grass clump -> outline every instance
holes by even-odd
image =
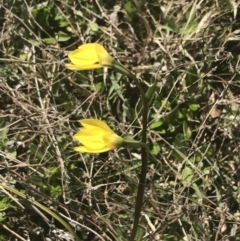
[[[7,185],[24,194],[27,198],[17,196],[9,190],[2,188],[0,198],[0,240],[47,240],[74,240],[67,229],[48,214],[29,201],[33,199],[49,208],[68,223],[81,240],[128,240],[132,225],[140,164],[140,150],[129,150],[121,149],[98,155],[80,154],[73,151],[76,144],[71,137],[79,127],[78,120],[89,117],[106,120],[114,131],[120,135],[133,135],[135,139],[141,139],[141,103],[138,89],[132,81],[110,69],[78,72],[71,72],[65,68],[68,53],[84,42],[98,42],[107,48],[108,52],[135,73],[140,79],[148,100],[148,140],[151,154],[149,160],[147,183],[142,214],[136,240],[162,240],[166,241],[193,240],[239,240],[239,129],[240,125],[239,98],[240,89],[239,74],[239,7],[234,1],[182,1],[178,2],[160,1],[119,1],[115,4],[111,1],[78,2],[70,0],[59,2],[47,1],[0,1],[0,138],[0,176],[2,184]]]

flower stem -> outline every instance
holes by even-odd
[[[132,228],[130,237],[129,241],[134,241],[136,235],[140,217],[144,194],[144,190],[146,181],[146,177],[148,165],[148,158],[149,154],[148,147],[146,143],[147,122],[148,110],[147,100],[145,96],[145,94],[139,81],[133,73],[129,70],[116,61],[114,61],[112,65],[112,68],[134,80],[139,90],[141,95],[141,99],[143,107],[142,112],[142,138],[141,153],[142,163],[141,172],[139,178],[139,182],[136,200],[134,218],[133,228]]]

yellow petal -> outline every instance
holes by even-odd
[[[79,141],[79,142],[83,145],[74,149],[81,152],[98,153],[108,151],[114,148],[121,146],[122,142],[123,142],[123,138],[114,133],[106,123],[102,121],[95,119],[84,119],[79,121],[82,125],[84,127],[80,129],[74,136],[75,139]]]
[[[81,136],[90,136],[94,137],[98,136],[102,138],[105,134],[110,132],[107,132],[103,129],[102,128],[89,126],[88,128],[82,128],[73,136],[76,138],[81,138]]]
[[[74,150],[79,152],[94,153],[100,153],[109,151],[110,149],[106,147],[105,148],[97,149],[91,149],[84,146],[78,146],[80,147],[75,147]]]
[[[106,146],[105,142],[102,137],[105,135],[105,131],[101,129],[97,128],[94,128],[90,129],[82,129],[74,135],[74,138],[80,142],[82,144],[87,147],[92,148],[96,148],[98,149],[103,147]]]
[[[84,44],[82,45],[77,49],[73,51],[68,55],[70,60],[71,60],[72,64],[67,64],[66,67],[73,70],[83,70],[90,69],[101,68],[105,66],[112,66],[113,62],[114,62],[114,58],[110,56],[106,50],[102,45],[95,43],[87,43],[89,44]]]
[[[84,137],[82,139],[81,137],[80,143],[87,148],[94,149],[101,149],[106,147],[106,146],[105,142],[101,139],[96,139],[94,140],[90,138]]]
[[[74,65],[89,65],[99,63],[99,59],[98,54],[95,47],[95,44],[83,44],[85,45],[81,45],[77,50],[72,51],[69,55],[69,57],[71,61]]]
[[[105,66],[111,66],[114,60],[114,58],[110,56],[106,50],[103,46],[99,44],[95,44],[96,51],[98,55],[99,63]]]
[[[80,65],[66,64],[65,67],[69,68],[67,69],[76,70],[87,70],[100,68],[104,67],[100,64],[84,65]]]
[[[96,119],[82,119],[84,120],[80,120],[81,125],[86,128],[93,127],[97,127],[101,128],[106,131],[112,133],[114,133],[108,125],[104,122],[100,120]]]
[[[119,146],[121,146],[121,145],[123,142],[123,138],[114,133],[109,133],[107,136],[106,134],[102,137],[105,144],[109,149],[113,149]]]
[[[88,51],[86,52],[93,51],[94,51],[95,54],[97,51],[96,46],[99,46],[97,45],[101,46],[100,44],[96,43],[86,43],[81,45],[77,48],[82,51]],[[106,51],[103,47],[102,48]]]

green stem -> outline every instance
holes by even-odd
[[[20,192],[14,188],[4,184],[0,183],[0,187],[1,187],[11,192],[24,199],[28,201],[39,208],[44,211],[50,215],[62,224],[72,235],[75,239],[76,241],[80,241],[79,237],[77,235],[68,223],[63,220],[62,218],[52,211],[40,203]]]
[[[141,99],[143,107],[142,112],[142,142],[146,145],[141,147],[141,151],[142,165],[139,180],[138,190],[136,199],[135,210],[133,227],[131,233],[129,241],[134,241],[137,232],[139,221],[141,214],[142,202],[143,204],[144,190],[146,181],[146,177],[148,165],[148,148],[146,144],[147,122],[148,110],[147,100],[144,92],[141,85],[135,75],[129,70],[116,61],[114,61],[112,67],[113,68],[117,71],[125,75],[134,80],[139,90],[141,95]]]

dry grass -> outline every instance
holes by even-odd
[[[162,240],[166,241],[193,240],[240,240],[239,187],[240,103],[239,58],[239,5],[233,1],[161,1],[153,1],[135,6],[135,1],[120,1],[115,5],[110,1],[61,1],[1,1],[0,5],[0,174],[1,182],[22,191],[28,196],[49,207],[72,226],[81,240],[127,240],[131,231],[140,164],[140,150],[119,149],[105,154],[93,155],[74,153],[73,148],[76,144],[71,137],[79,129],[78,119],[90,117],[106,120],[120,136],[131,135],[141,140],[141,104],[137,88],[131,81],[109,69],[84,72],[71,72],[63,66],[68,62],[66,54],[84,42],[101,42],[112,55],[135,72],[140,79],[149,101],[148,140],[151,151],[144,202],[137,240]],[[0,240],[73,240],[68,232],[50,216],[35,207],[28,202],[2,189],[0,196]]]

